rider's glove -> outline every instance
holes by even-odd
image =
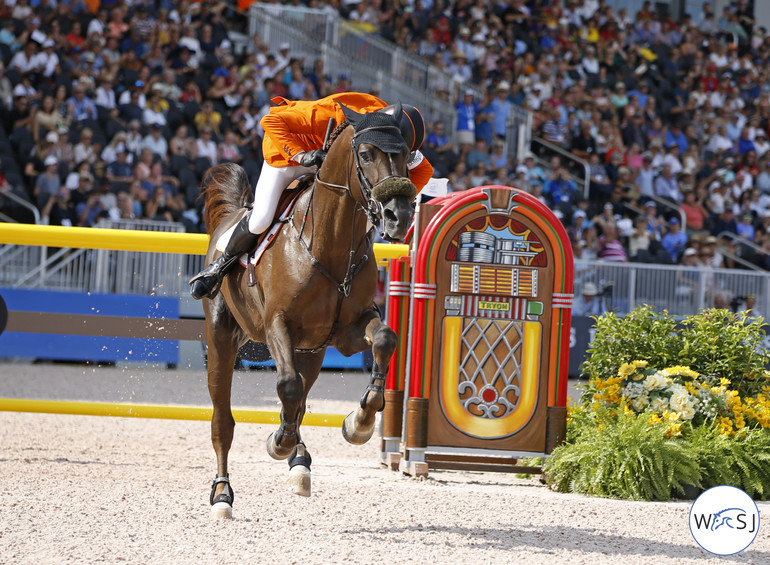
[[[311,167],[316,166],[320,167],[324,160],[326,156],[326,152],[321,149],[313,150],[306,152],[301,156],[299,164],[304,167]]]

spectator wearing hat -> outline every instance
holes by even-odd
[[[492,122],[492,130],[493,136],[499,139],[505,140],[507,132],[507,126],[508,118],[512,110],[512,104],[508,99],[508,95],[510,88],[510,84],[505,81],[500,81],[495,88],[495,96],[491,102]]]
[[[456,49],[452,53],[450,64],[447,66],[446,70],[452,75],[452,79],[462,88],[467,84],[471,82],[473,77],[472,69],[468,63],[468,59],[466,53],[460,49]]]
[[[656,174],[652,164],[653,156],[651,152],[647,151],[647,152],[642,153],[642,163],[638,170],[634,181],[638,188],[642,199],[644,200],[648,199],[655,194],[654,185],[654,181]]]
[[[668,230],[661,240],[661,244],[668,254],[672,263],[678,263],[679,256],[685,248],[689,237],[681,229],[681,225],[678,218],[672,217],[668,223]]]
[[[150,124],[149,129],[149,134],[144,137],[141,144],[142,149],[146,148],[150,149],[154,156],[155,156],[165,163],[168,161],[168,144],[163,134],[163,125],[159,123],[155,122]]]
[[[589,281],[583,284],[581,293],[575,300],[572,307],[572,316],[589,316],[600,315],[603,313],[601,308],[600,301],[597,297],[598,292],[595,284]]]
[[[52,196],[57,193],[61,185],[60,179],[57,168],[58,166],[58,161],[56,157],[52,155],[48,155],[44,160],[44,168],[42,173],[37,176],[33,192],[33,196],[38,209],[42,210]]]
[[[652,239],[652,235],[647,228],[647,218],[643,215],[638,215],[633,222],[633,231],[629,237],[628,242],[628,253],[630,261],[647,262],[652,259],[649,253]]]
[[[754,216],[750,213],[742,213],[740,220],[736,225],[737,234],[741,237],[749,241],[754,241],[755,237]]]
[[[155,82],[150,89],[150,95],[148,99],[142,115],[142,119],[143,123],[149,126],[156,124],[163,127],[167,124],[167,120],[166,115],[169,109],[169,104],[162,96],[163,86]]]
[[[61,74],[62,70],[61,68],[59,55],[55,51],[55,42],[51,39],[46,39],[42,44],[42,49],[36,56],[37,65],[43,77],[51,81]]]

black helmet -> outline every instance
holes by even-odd
[[[401,116],[395,116],[399,123],[400,129],[410,151],[414,151],[418,149],[422,146],[425,135],[425,124],[422,116],[419,110],[414,106],[407,104],[400,104],[402,111]],[[390,105],[380,110],[381,111],[392,116],[398,105]]]

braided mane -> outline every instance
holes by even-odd
[[[323,149],[327,152],[329,149],[340,134],[350,125],[348,121],[344,121],[335,128],[331,134],[327,143]]]

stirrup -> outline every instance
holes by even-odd
[[[234,255],[226,258],[226,255],[222,255],[214,261],[206,268],[191,278],[189,282],[191,295],[196,299],[201,299],[205,297],[213,298],[218,294],[229,267],[238,259],[238,255]]]

